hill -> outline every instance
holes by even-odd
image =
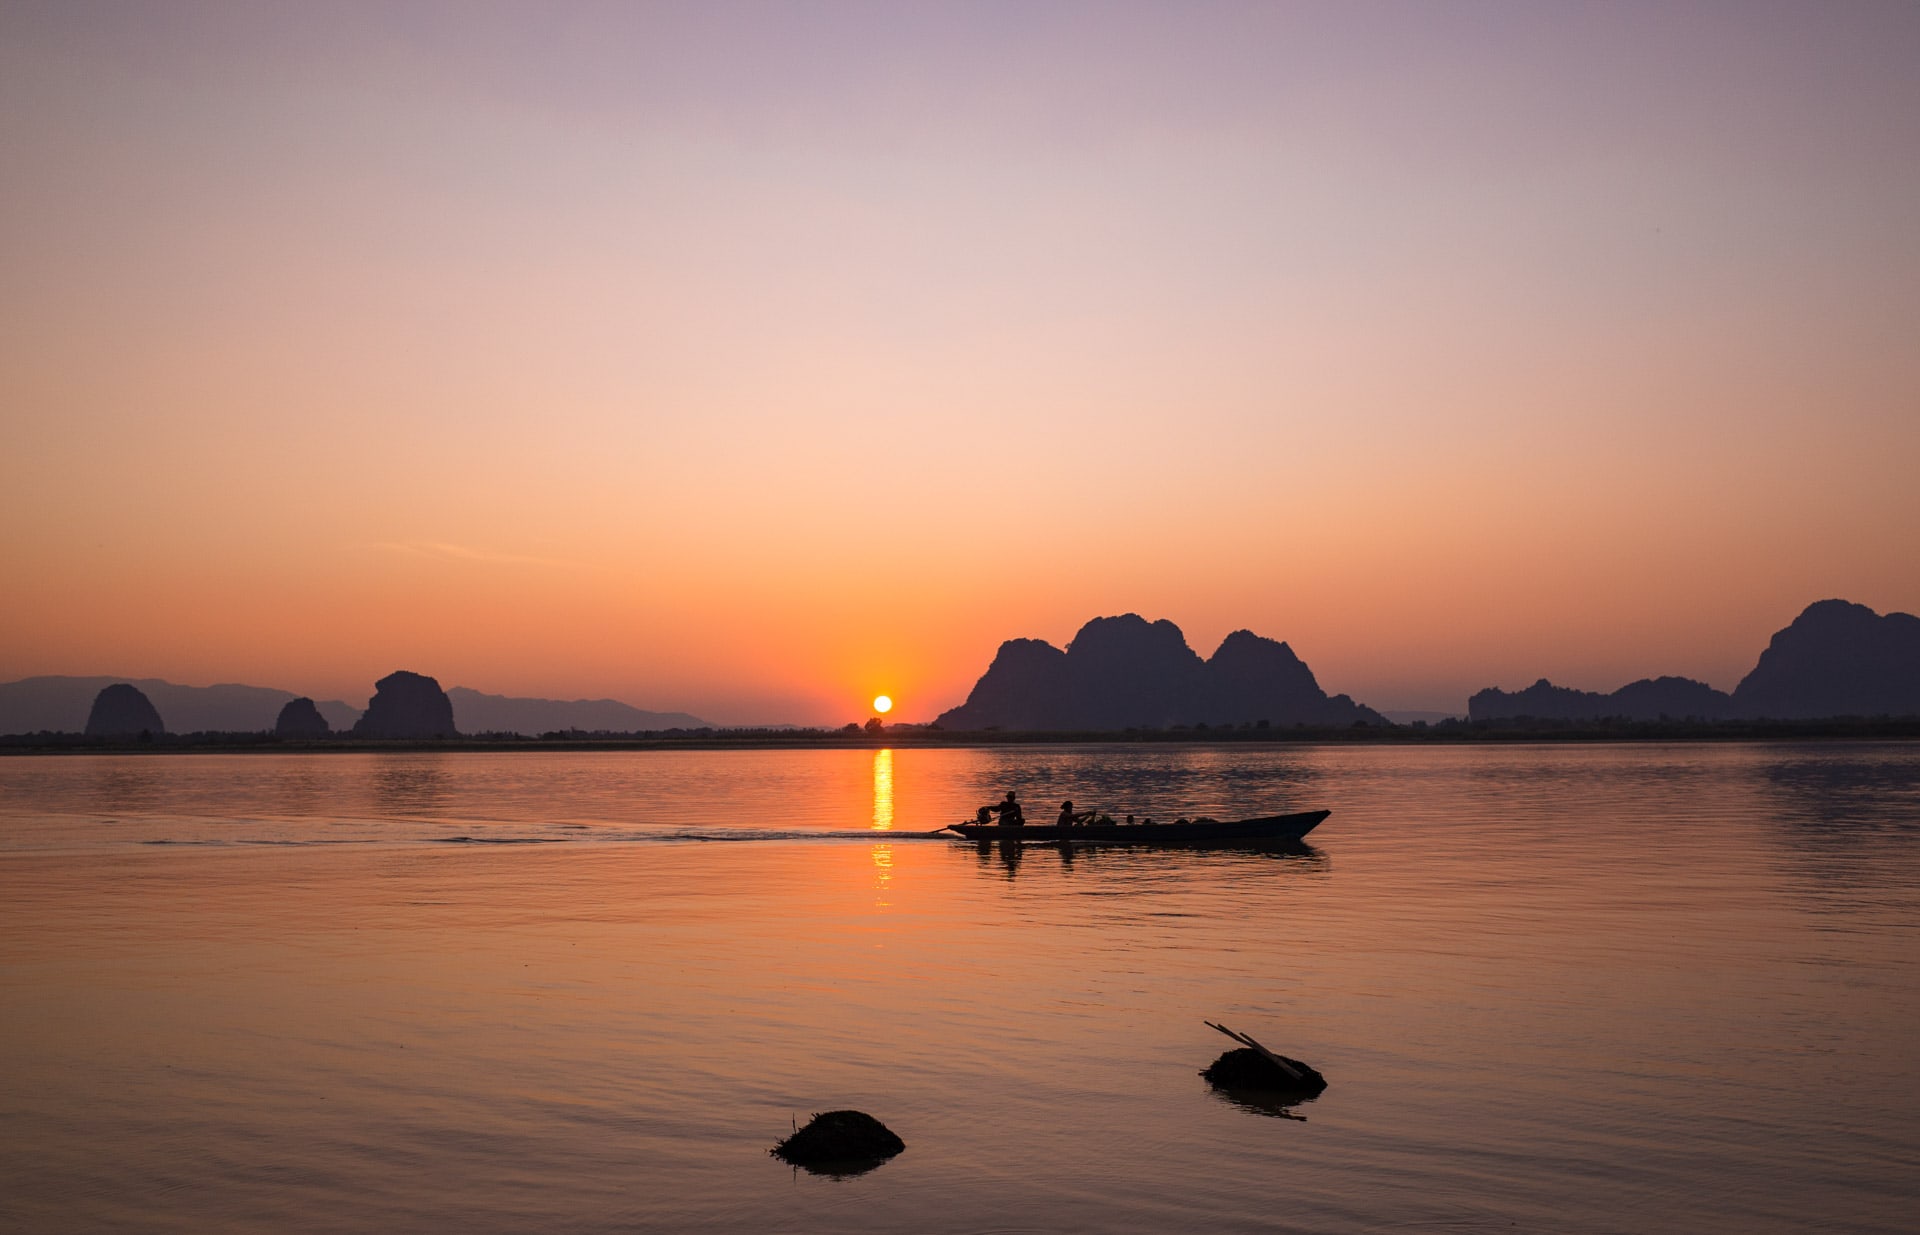
[[[1005,641],[963,704],[939,716],[942,729],[1112,732],[1132,728],[1248,724],[1333,726],[1386,723],[1384,717],[1342,695],[1328,697],[1289,645],[1239,630],[1226,637],[1211,659],[1201,660],[1174,623],[1127,614],[1089,620],[1063,651],[1041,640],[1021,638]]]

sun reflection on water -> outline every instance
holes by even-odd
[[[873,765],[873,799],[872,830],[892,830],[894,819],[893,751],[888,747],[875,751]]]

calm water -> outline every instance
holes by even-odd
[[[1914,1231],[1920,1185],[1920,750],[1910,745],[1656,746],[1591,747],[1009,750],[7,758],[0,766],[0,1229],[17,1230],[1305,1231]],[[1060,800],[1161,816],[1332,808],[1307,853],[984,851],[923,835],[1010,787],[1042,808]],[[765,1154],[796,1117],[847,1105],[875,1113],[906,1139],[907,1153],[855,1179],[797,1173]],[[1216,1095],[1195,1073],[1230,1045],[1201,1022],[1220,1020],[1321,1068],[1331,1088],[1284,1117]]]

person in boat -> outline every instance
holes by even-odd
[[[1075,813],[1071,799],[1062,803],[1061,809],[1055,826],[1064,827],[1071,827],[1095,822],[1098,812],[1092,811]]]
[[[1014,791],[1009,790],[1001,802],[985,809],[1000,815],[999,824],[1004,827],[1017,827],[1024,826],[1025,822],[1022,808],[1018,802]]]

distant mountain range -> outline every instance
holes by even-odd
[[[95,698],[106,686],[123,683],[137,687],[153,704],[170,733],[272,731],[282,707],[299,696],[289,691],[248,685],[182,686],[163,680],[104,676],[40,676],[0,684],[0,734],[83,731]],[[517,733],[533,736],[557,730],[623,732],[714,727],[708,722],[686,713],[645,711],[611,699],[568,701],[498,696],[457,686],[446,692],[453,705],[455,725],[461,733]],[[352,729],[364,710],[334,699],[315,705],[331,729],[339,733]]]
[[[1607,694],[1555,686],[1545,679],[1513,693],[1491,687],[1469,699],[1469,717],[1477,722],[1526,718],[1575,721],[1614,718],[1637,720],[1810,719],[1920,715],[1920,618],[1899,612],[1881,616],[1866,606],[1835,599],[1810,604],[1790,625],[1775,634],[1752,671],[1728,694],[1696,680],[1672,676],[1639,680]]]
[[[1201,660],[1174,623],[1128,614],[1086,622],[1064,651],[1036,638],[1005,641],[963,705],[941,714],[936,723],[949,730],[1070,731],[1107,732],[1135,728],[1246,724],[1336,726],[1387,723],[1384,717],[1342,695],[1328,696],[1288,645],[1241,630],[1227,636],[1210,659]]]
[[[517,733],[532,736],[555,731],[578,730],[586,732],[634,732],[715,727],[709,722],[682,712],[658,712],[643,710],[613,699],[561,701],[491,695],[459,686],[448,690],[457,727],[461,733]]]
[[[94,700],[105,686],[124,683],[137,687],[152,703],[170,733],[271,731],[283,706],[299,696],[291,691],[232,683],[202,687],[178,685],[164,680],[105,676],[41,676],[0,684],[0,735],[43,732],[83,732]],[[320,713],[335,731],[350,728],[362,711],[340,700],[317,702]]]
[[[963,704],[940,715],[936,724],[947,730],[1118,732],[1129,728],[1246,725],[1337,727],[1390,724],[1388,717],[1343,695],[1327,695],[1289,645],[1240,630],[1203,661],[1172,622],[1126,614],[1088,621],[1064,650],[1037,639],[1007,640]],[[1544,678],[1521,690],[1482,689],[1467,703],[1470,720],[1801,720],[1920,716],[1920,618],[1834,599],[1815,602],[1776,635],[1731,694],[1694,680],[1671,676],[1643,679],[1606,693],[1555,686]],[[250,685],[183,686],[162,680],[102,676],[38,676],[0,684],[0,734],[82,733],[99,692],[121,682],[135,687],[150,701],[170,734],[271,732],[294,692]],[[457,686],[445,692],[460,734],[621,733],[715,727],[686,712],[651,712],[611,699],[563,701],[495,695]],[[363,709],[332,699],[315,706],[333,732],[352,730]],[[1432,719],[1428,714],[1396,713],[1394,720]]]

